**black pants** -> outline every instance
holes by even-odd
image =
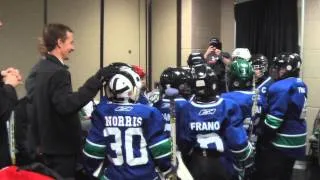
[[[194,151],[189,157],[186,164],[187,167],[195,180],[227,180],[229,179],[229,175],[227,173],[226,169],[225,169],[220,161],[220,155],[217,153],[206,153],[206,155],[199,151]]]
[[[257,152],[256,161],[256,166],[257,170],[253,177],[254,180],[291,180],[292,173],[295,160],[295,159],[289,157],[280,151],[276,149],[272,146],[267,147],[269,148],[259,148],[259,151]]]
[[[42,157],[43,163],[48,167],[55,171],[64,178],[70,179],[74,179],[75,175],[76,167],[77,160],[76,155],[53,155],[43,154]]]

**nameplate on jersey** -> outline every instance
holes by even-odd
[[[105,126],[108,127],[141,127],[142,125],[142,117],[130,116],[105,116]]]
[[[208,109],[201,109],[198,114],[199,116],[212,115],[216,112],[216,109],[215,108],[212,108]]]
[[[115,111],[130,111],[134,108],[131,106],[120,106],[116,108],[115,107]]]
[[[306,89],[303,87],[298,87],[298,92],[304,94],[306,93]]]
[[[190,128],[191,130],[200,131],[209,131],[220,130],[220,122],[216,121],[218,122],[191,122],[190,124]]]

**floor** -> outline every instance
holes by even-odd
[[[310,162],[309,162],[305,169],[294,169],[293,173],[292,180],[320,180],[320,168],[318,163],[316,162],[318,161],[312,161]]]

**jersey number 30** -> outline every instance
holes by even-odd
[[[124,131],[124,142],[122,142],[122,138],[121,136],[122,134],[120,129],[116,127],[109,127],[104,129],[104,136],[106,137],[113,136],[114,138],[114,143],[110,144],[111,149],[115,152],[116,156],[115,158],[112,158],[114,165],[119,166],[123,165],[124,161],[124,153],[121,148],[123,143],[124,143],[125,147],[125,151],[126,163],[130,166],[134,166],[146,164],[148,161],[147,144],[145,139],[143,136],[141,128],[129,128]],[[139,136],[140,138],[140,157],[136,157],[134,156],[133,145],[133,136]]]

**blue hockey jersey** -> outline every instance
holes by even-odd
[[[269,100],[269,109],[267,113],[267,116],[264,122],[266,132],[273,132],[276,134],[270,134],[264,135],[272,137],[271,142],[273,146],[280,150],[284,152],[284,154],[294,158],[305,157],[306,139],[307,133],[305,117],[306,118],[307,88],[305,84],[300,78],[296,78],[290,77],[273,83],[270,87],[268,96]]]
[[[150,103],[147,96],[145,92],[142,92],[142,94],[141,92],[137,101],[137,103],[148,105],[150,105]]]
[[[170,99],[167,99],[165,98],[160,100],[152,106],[156,107],[160,112],[161,112],[163,116],[166,123],[165,127],[165,131],[169,133],[170,134],[171,127],[170,124]],[[179,116],[183,106],[187,103],[187,102],[188,101],[181,97],[173,99],[175,100],[175,105],[176,119],[178,122],[180,118]],[[181,128],[177,128],[178,131]]]
[[[255,92],[251,91],[234,91],[232,92],[224,93],[220,96],[227,99],[230,99],[237,103],[240,107],[242,112],[244,124],[245,129],[248,129],[249,123],[252,123],[249,121],[253,121],[253,124],[256,125],[259,123],[259,117],[261,113],[266,111],[267,109],[267,102],[264,96],[257,95],[257,111],[252,113],[253,100],[254,98]],[[254,117],[251,116],[254,114]]]
[[[170,160],[171,158],[171,141],[164,131],[165,122],[161,114],[156,108],[140,104],[121,104],[104,101],[101,102],[92,114],[92,128],[89,132],[83,152],[85,156],[85,167],[91,174],[95,171],[103,161],[106,161],[102,173],[101,178],[114,180],[129,179],[140,179],[144,180],[155,179],[158,175],[155,170],[156,166],[162,171],[168,170],[171,166]]]
[[[179,149],[184,153],[189,153],[194,148],[206,149],[213,151],[224,152],[226,147],[228,147],[237,160],[242,161],[247,158],[251,151],[248,141],[247,136],[242,124],[243,117],[239,105],[229,99],[219,98],[216,102],[206,103],[197,103],[194,99],[186,104],[180,114],[181,121],[178,122],[180,128],[179,135],[179,139],[177,140]]]
[[[259,92],[260,95],[265,97],[266,99],[268,92],[268,90],[271,84],[274,82],[272,78],[270,76],[268,77],[263,81],[259,84],[256,86],[258,87],[256,87]]]

